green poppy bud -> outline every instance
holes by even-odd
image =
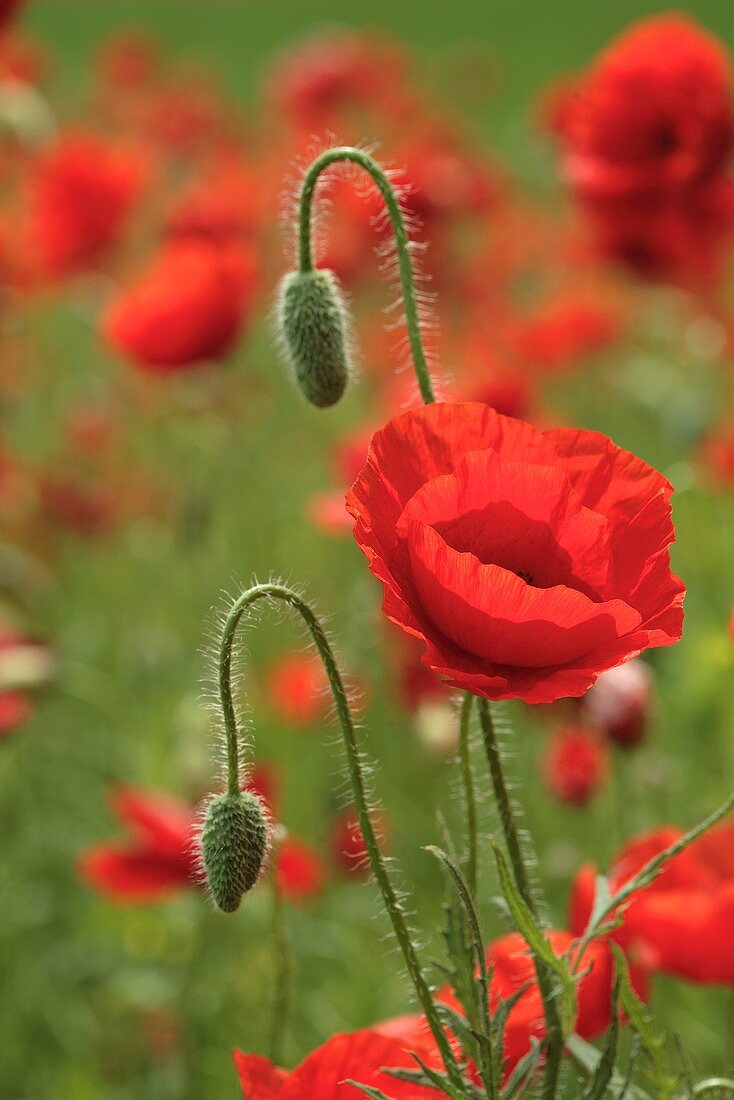
[[[319,408],[327,408],[338,402],[344,394],[350,376],[349,329],[347,308],[335,275],[328,269],[307,270],[287,273],[281,284],[278,308],[278,321],[286,354],[292,368],[298,388],[309,402]]]
[[[229,914],[238,908],[243,896],[252,889],[259,877],[266,853],[268,838],[267,820],[260,799],[251,792],[245,791],[235,794],[226,793],[214,796],[208,805],[201,836],[202,857],[211,896],[216,908]]]

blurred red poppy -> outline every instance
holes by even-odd
[[[110,250],[120,243],[130,215],[149,176],[150,162],[148,154],[137,145],[118,140],[114,141],[90,132],[68,130],[55,140],[51,147],[42,154],[33,168],[30,179],[28,241],[30,266],[37,264],[44,275],[59,277],[94,267],[103,261]]]
[[[185,238],[167,243],[155,256],[138,281],[112,301],[103,320],[103,332],[110,345],[141,368],[153,371],[175,370],[222,359],[231,351],[239,339],[251,307],[256,287],[256,264],[252,252],[243,246],[231,244],[224,246]]]
[[[402,1043],[370,1029],[352,1033],[335,1035],[311,1054],[291,1072],[275,1066],[263,1057],[234,1051],[235,1065],[245,1100],[357,1100],[364,1093],[346,1082],[353,1080],[367,1086],[385,1091],[396,1100],[427,1100],[435,1095],[433,1090],[395,1079],[385,1072],[386,1068],[412,1069],[417,1065]],[[416,1048],[420,1054],[424,1049],[421,1043]]]
[[[116,902],[146,903],[162,900],[179,890],[199,883],[198,858],[194,842],[194,817],[188,806],[167,796],[146,792],[129,787],[120,787],[112,794],[112,808],[115,815],[128,832],[126,839],[99,843],[87,849],[79,859],[79,874],[89,885]]]
[[[321,660],[312,654],[295,652],[281,655],[270,666],[267,676],[267,689],[270,705],[283,723],[294,727],[306,727],[323,721],[329,712],[331,698],[328,692],[328,680]]]
[[[734,824],[726,823],[712,829],[682,853],[669,861],[660,875],[652,884],[636,893],[622,915],[622,925],[611,933],[633,963],[639,963],[652,971],[668,974],[700,983],[734,984]],[[637,837],[622,848],[612,862],[608,877],[613,893],[649,861],[684,834],[674,827],[662,827]],[[594,897],[596,868],[588,863],[577,873],[570,899],[570,926],[577,935],[583,931],[590,915]]]
[[[355,810],[348,808],[335,815],[330,828],[330,848],[334,864],[343,874],[363,877],[370,874],[370,865],[366,847]],[[382,813],[372,817],[379,843],[383,849],[387,843],[388,829],[386,820]]]
[[[384,588],[383,611],[391,620],[425,644],[424,663],[444,676],[452,686],[494,699],[521,698],[534,704],[583,694],[602,671],[639,654],[645,647],[673,644],[681,635],[684,586],[670,571],[668,547],[674,537],[669,501],[672,487],[659,473],[600,434],[567,429],[542,432],[476,403],[436,404],[400,415],[374,436],[366,466],[346,497],[355,521],[355,536]]]
[[[553,735],[544,759],[544,776],[548,787],[560,801],[577,806],[585,806],[602,785],[606,776],[607,766],[607,756],[603,742],[587,730],[580,728],[567,728]]]
[[[722,257],[734,220],[730,181],[722,176],[734,145],[734,116],[730,60],[723,44],[684,15],[673,14],[651,17],[633,26],[607,49],[556,108],[552,119],[563,144],[565,173],[599,235],[604,250],[648,276],[665,277],[682,271],[686,264],[703,274],[712,275]]]
[[[279,844],[276,857],[276,871],[278,885],[284,897],[292,903],[312,899],[322,894],[326,884],[327,874],[323,859],[311,846],[294,837],[287,836]]]

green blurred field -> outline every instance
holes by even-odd
[[[96,544],[67,540],[54,584],[40,579],[33,599],[38,621],[63,654],[59,686],[46,695],[31,726],[0,751],[0,975],[0,1097],[4,1100],[207,1100],[238,1096],[230,1048],[263,1049],[271,969],[268,897],[256,896],[236,918],[219,918],[194,894],[160,908],[114,909],[77,882],[73,862],[84,845],[114,832],[104,797],[109,783],[120,778],[176,792],[191,789],[213,772],[207,711],[198,704],[210,608],[241,579],[275,573],[306,583],[340,636],[348,670],[366,669],[380,682],[373,609],[376,593],[353,543],[328,541],[303,521],[303,499],[329,484],[324,443],[360,419],[359,391],[328,417],[306,409],[286,383],[264,326],[203,398],[195,383],[175,387],[168,409],[129,426],[134,456],[183,489],[184,506],[163,518],[134,521],[122,534]],[[194,54],[215,68],[233,94],[251,98],[272,50],[320,24],[334,22],[384,29],[410,44],[442,75],[440,55],[471,45],[496,59],[502,78],[495,100],[474,110],[480,139],[535,181],[545,164],[529,147],[529,101],[547,79],[583,63],[616,30],[636,16],[668,7],[629,0],[600,6],[577,2],[515,4],[456,0],[449,6],[404,0],[348,6],[324,0],[32,0],[25,23],[58,54],[58,85],[71,104],[82,86],[91,52],[106,34],[126,26],[152,29],[171,52]],[[727,795],[734,772],[733,657],[724,627],[734,596],[734,501],[693,490],[681,459],[720,399],[715,378],[686,354],[671,365],[665,345],[627,348],[629,363],[604,362],[592,373],[574,377],[554,395],[581,425],[604,430],[679,481],[675,567],[689,585],[687,629],[680,647],[651,657],[660,674],[660,713],[654,740],[634,761],[628,783],[630,820],[639,828],[667,819],[689,825]],[[317,905],[288,913],[297,964],[295,1010],[286,1048],[291,1063],[334,1030],[356,1027],[406,1009],[406,991],[371,890],[355,884],[331,891]],[[434,804],[447,805],[454,775],[446,764],[427,757],[375,687],[366,717],[370,751],[380,762],[376,784],[394,822],[394,847],[416,889],[418,925],[437,955],[441,877],[420,846],[435,840]],[[12,417],[16,442],[31,454],[44,455],[54,424],[77,395],[95,395],[120,367],[105,355],[82,314],[49,312],[38,321],[39,363],[31,366],[47,389]],[[618,842],[612,791],[583,815],[559,809],[539,789],[536,777],[537,736],[527,735],[518,769],[527,779],[529,817],[560,923],[570,874],[588,854],[603,862]],[[285,815],[291,828],[317,843],[341,782],[330,730],[294,734],[255,706],[256,737],[265,754],[280,761],[286,778]],[[732,994],[659,981],[654,999],[663,1020],[676,1023],[699,1071],[732,1069]],[[292,626],[267,623],[250,638],[256,667],[301,636]],[[688,3],[686,9],[734,45],[734,4]],[[159,1037],[151,1046],[140,1029],[145,1016]],[[488,910],[489,929],[500,932],[500,920]],[[218,404],[236,409],[237,416],[220,417]]]

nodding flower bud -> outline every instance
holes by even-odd
[[[335,275],[330,270],[316,269],[307,271],[294,271],[286,275],[281,284],[278,313],[279,325],[287,356],[294,373],[298,387],[306,399],[316,407],[327,408],[338,402],[344,394],[350,376],[350,364],[347,308]]]
[[[267,849],[268,833],[267,821],[260,799],[252,792],[245,791],[235,794],[226,793],[215,796],[208,805],[201,836],[202,856],[211,898],[218,909],[226,913],[234,912],[238,908],[243,896],[252,889],[259,877]]]

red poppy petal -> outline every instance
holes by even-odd
[[[279,1095],[282,1086],[288,1076],[287,1072],[274,1065],[267,1059],[258,1055],[252,1055],[244,1054],[238,1050],[233,1050],[233,1058],[242,1090],[244,1100],[272,1100]]]
[[[534,588],[509,571],[493,565],[483,565],[470,553],[459,553],[451,549],[433,529],[415,522],[410,530],[409,547],[414,580],[424,609],[438,629],[463,650],[494,664],[530,668],[552,667],[575,660],[587,652],[601,648],[636,629],[640,623],[640,614],[619,599],[596,604],[580,592],[559,585],[546,589]]]
[[[194,822],[193,814],[185,803],[170,796],[148,791],[143,791],[127,786],[118,786],[111,794],[112,807],[119,820],[131,827],[143,843],[151,844],[175,857],[190,846]]]
[[[350,1079],[387,1091],[398,1100],[421,1100],[435,1095],[431,1090],[393,1079],[383,1072],[383,1068],[413,1068],[415,1063],[401,1042],[384,1036],[373,1030],[364,1030],[353,1033],[335,1036],[305,1059],[291,1074],[278,1096],[278,1100],[356,1100],[364,1094],[346,1082]]]
[[[668,480],[638,457],[618,447],[602,434],[578,429],[554,429],[544,433],[546,441],[553,446],[566,473],[587,507],[608,517],[612,529],[622,528],[636,517],[643,503],[659,494],[667,501],[674,489]]]
[[[435,528],[449,545],[460,551],[471,551],[481,562],[496,564],[534,578],[531,582],[547,588],[558,583],[581,589],[592,595],[602,594],[611,562],[606,519],[584,507],[563,471],[549,466],[504,460],[493,450],[465,454],[451,474],[439,476],[421,487],[407,504],[397,524],[397,535],[404,538],[414,520]]]
[[[101,844],[87,850],[81,857],[78,867],[81,877],[90,885],[106,896],[117,902],[145,903],[163,900],[178,890],[191,885],[189,869],[183,864],[167,863],[154,852],[124,848],[113,844]]]

